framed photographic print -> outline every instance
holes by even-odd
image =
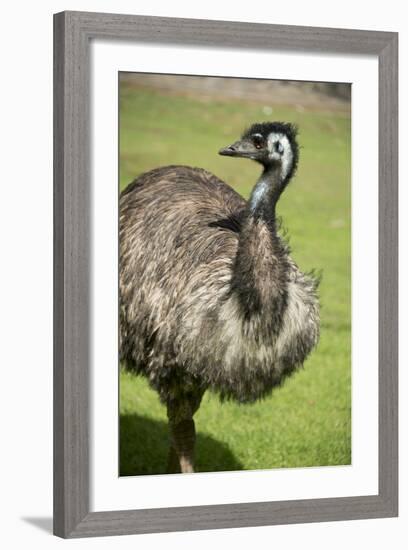
[[[55,125],[54,129],[55,217],[54,242],[54,532],[63,538],[385,517],[397,516],[397,37],[394,33],[74,12],[54,15]]]

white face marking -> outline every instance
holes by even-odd
[[[269,152],[269,158],[272,160],[277,160],[281,159],[282,165],[282,179],[285,179],[289,172],[291,168],[293,161],[293,152],[288,138],[285,134],[279,133],[272,133],[268,135],[267,145]],[[276,149],[276,143],[280,143],[283,148],[283,152],[281,155]]]

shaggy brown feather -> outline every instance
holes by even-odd
[[[183,166],[169,166],[156,169],[142,175],[124,190],[120,198],[120,354],[128,368],[145,375],[165,403],[181,395],[187,398],[210,388],[224,398],[231,398],[243,402],[253,401],[267,394],[287,376],[300,366],[317,342],[319,333],[319,314],[315,279],[302,273],[290,257],[288,248],[268,221],[251,214],[247,202],[229,186],[205,170]]]

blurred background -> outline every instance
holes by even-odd
[[[247,198],[259,175],[260,166],[245,159],[231,159],[218,156],[218,150],[238,139],[244,129],[255,122],[276,120],[296,123],[299,127],[300,159],[298,171],[278,203],[278,212],[287,231],[293,257],[303,271],[315,269],[324,273],[320,288],[321,304],[321,337],[319,345],[300,371],[269,397],[252,405],[222,404],[208,391],[195,418],[197,432],[196,471],[216,471],[336,465],[351,464],[351,88],[349,84],[120,73],[119,83],[120,135],[120,190],[143,172],[166,164],[183,164],[201,167],[213,172]],[[168,446],[167,413],[144,379],[120,370],[120,475],[165,474]]]

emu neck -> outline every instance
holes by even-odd
[[[276,232],[276,218],[275,207],[280,195],[281,184],[280,175],[280,169],[274,168],[263,172],[251,195],[241,230],[232,280],[232,290],[239,299],[243,313],[249,317],[254,314],[266,314],[272,326],[278,330],[280,326],[280,320],[286,305],[287,272],[288,266],[286,249]]]
[[[277,163],[272,166],[265,167],[261,176],[252,191],[249,201],[249,205],[250,215],[256,218],[261,218],[268,223],[274,225],[276,218],[276,204],[280,196],[282,185],[282,168],[281,163]]]

